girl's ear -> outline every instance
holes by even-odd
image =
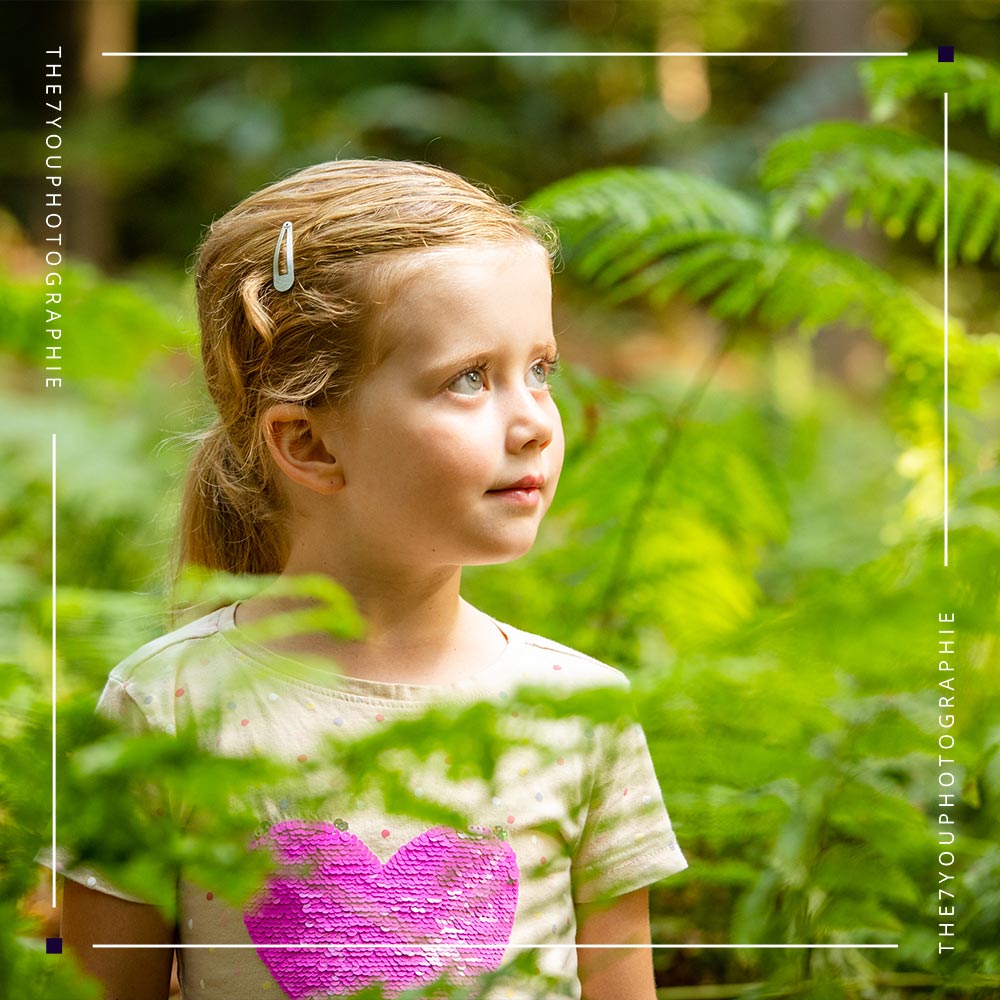
[[[262,428],[266,444],[277,467],[290,479],[314,492],[327,495],[337,492],[344,484],[342,467],[327,449],[321,437],[321,416],[315,409],[295,404],[277,404],[267,409],[262,418]]]

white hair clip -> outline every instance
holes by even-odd
[[[285,292],[292,288],[294,281],[293,245],[293,227],[291,221],[287,221],[282,224],[274,252],[273,267],[273,283],[276,290],[280,292]],[[285,273],[279,272],[280,254],[283,240],[285,240]]]

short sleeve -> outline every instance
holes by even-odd
[[[602,726],[596,730],[594,742],[594,775],[586,816],[571,870],[573,898],[577,904],[617,896],[636,890],[685,869],[687,863],[678,845],[662,796],[643,731],[636,722]]]
[[[151,726],[140,708],[128,693],[124,684],[110,676],[95,709],[97,714],[115,723],[125,732],[132,736],[151,731]],[[51,846],[42,849],[36,855],[36,861],[53,872],[98,891],[132,902],[145,903],[150,901],[121,890],[111,882],[96,868],[86,865],[71,865],[67,850],[57,847],[54,862]],[[61,819],[62,823],[72,822],[72,819]]]

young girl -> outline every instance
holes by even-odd
[[[523,683],[569,691],[628,684],[616,669],[490,617],[459,596],[462,566],[505,562],[526,553],[553,498],[563,459],[563,431],[548,383],[557,359],[551,318],[550,257],[534,227],[494,198],[447,171],[415,163],[365,160],[320,163],[253,194],[212,226],[201,248],[196,280],[205,374],[219,416],[193,459],[182,510],[181,561],[237,574],[327,575],[348,591],[367,625],[363,637],[350,640],[324,633],[255,641],[251,626],[292,603],[268,590],[210,614],[143,647],[112,671],[99,709],[135,729],[167,731],[218,708],[217,752],[305,760],[331,737],[353,739],[439,703],[496,703]],[[285,866],[242,911],[223,903],[206,887],[178,879],[178,927],[167,926],[155,908],[120,892],[96,872],[74,869],[65,883],[63,936],[112,998],[152,1000],[167,996],[172,950],[93,950],[92,942],[200,944],[177,952],[184,996],[225,1000],[339,997],[379,982],[390,997],[443,976],[470,985],[537,943],[535,967],[487,988],[486,1000],[582,997],[592,1000],[654,1000],[646,886],[684,867],[638,725],[592,727],[581,747],[577,729],[555,719],[540,736],[544,751],[521,745],[496,764],[496,783],[450,780],[432,761],[413,775],[413,790],[477,818],[468,831],[432,826],[389,811],[378,796],[347,796],[330,815],[303,817],[287,801],[261,801],[264,846]],[[507,719],[512,736],[525,736],[529,722]],[[356,947],[274,948],[326,942]]]

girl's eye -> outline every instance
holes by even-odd
[[[448,387],[452,391],[462,394],[469,395],[477,394],[484,388],[484,383],[483,372],[478,369],[472,369],[458,376]]]
[[[543,389],[549,387],[550,380],[555,371],[557,366],[557,362],[553,360],[541,360],[531,366],[527,379],[529,387]]]

